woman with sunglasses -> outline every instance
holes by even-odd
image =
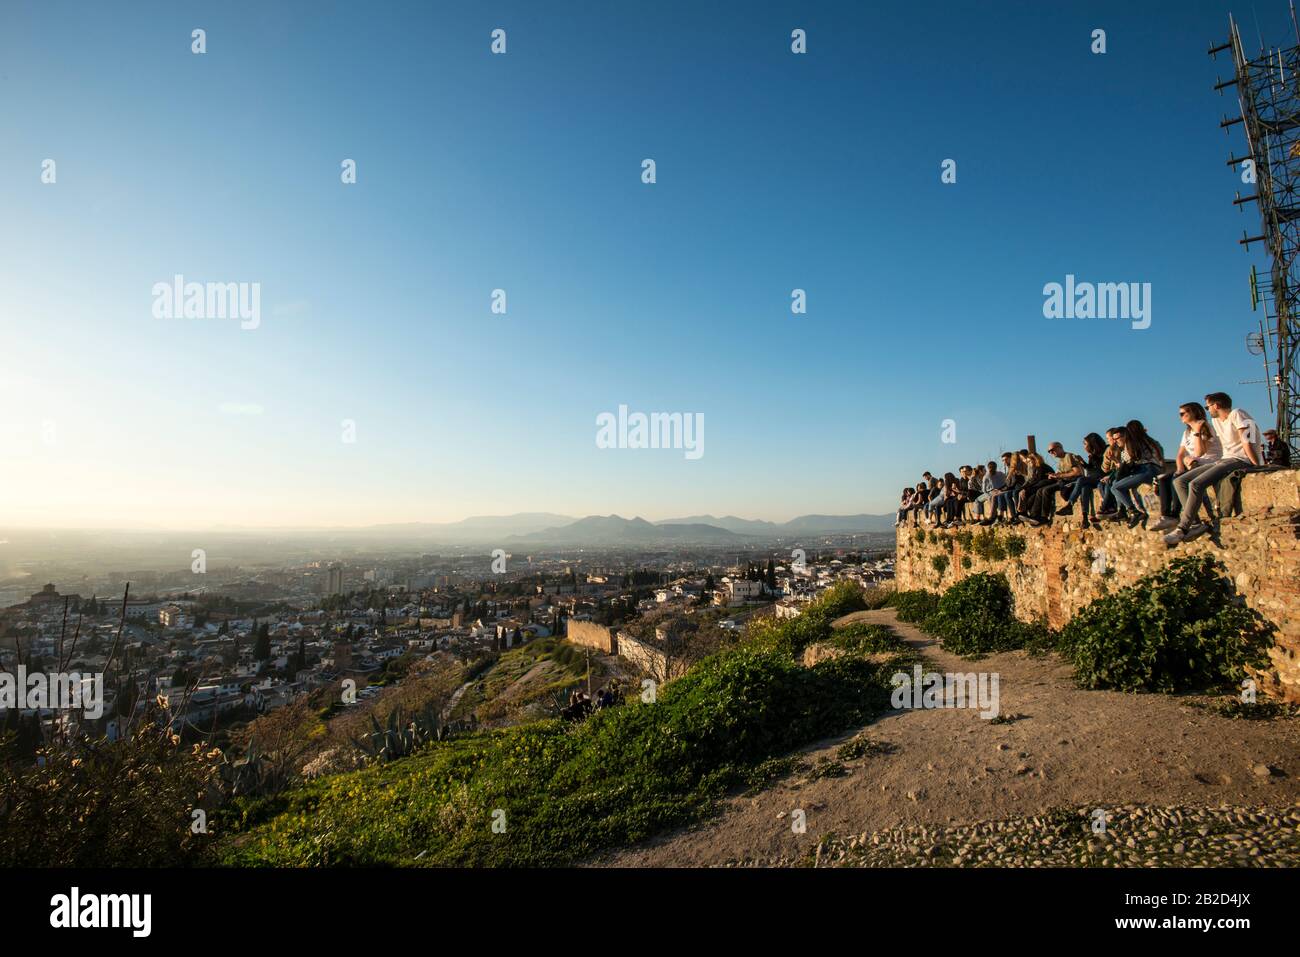
[[[1209,425],[1207,415],[1202,405],[1193,401],[1179,406],[1179,413],[1184,429],[1175,463],[1175,472],[1158,479],[1158,487],[1161,503],[1162,519],[1150,527],[1154,530],[1166,530],[1175,527],[1178,523],[1181,505],[1174,493],[1173,482],[1177,476],[1195,466],[1213,462],[1221,458],[1221,442]],[[1207,497],[1203,502],[1211,525],[1215,519]]]

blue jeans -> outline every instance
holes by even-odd
[[[1121,507],[1136,511],[1146,511],[1137,504],[1130,490],[1139,485],[1152,481],[1161,470],[1161,466],[1151,463],[1147,463],[1139,466],[1136,472],[1111,484],[1112,493]]]
[[[1238,470],[1249,472],[1259,470],[1247,461],[1239,459],[1228,459],[1196,466],[1181,473],[1174,481],[1174,489],[1183,507],[1179,519],[1179,527],[1185,530],[1192,524],[1205,499],[1205,491]]]
[[[1096,488],[1101,479],[1101,475],[1093,476],[1083,475],[1076,480],[1066,503],[1071,506],[1077,501],[1081,501],[1081,511],[1083,516],[1087,517],[1092,513],[1093,503],[1093,497],[1092,490]]]
[[[1100,511],[1110,511],[1117,510],[1118,506],[1113,494],[1112,484],[1114,479],[1103,477],[1099,482],[1098,488],[1101,500]]]

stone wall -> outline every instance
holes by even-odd
[[[566,639],[573,643],[596,650],[603,654],[617,654],[617,645],[614,629],[588,621],[575,620],[570,618],[567,623]]]
[[[674,658],[670,659],[662,649],[639,639],[623,631],[619,631],[616,640],[618,654],[636,666],[642,671],[661,683],[680,676],[686,672],[687,666],[681,660]]]
[[[934,543],[927,528],[923,541],[916,541],[916,528],[902,525],[897,532],[896,579],[899,590],[922,588],[940,592],[967,575],[983,571],[1004,571],[1015,596],[1017,617],[1027,620],[1042,618],[1057,629],[1097,597],[1123,587],[1179,557],[1209,552],[1221,561],[1246,602],[1279,627],[1271,655],[1274,669],[1260,676],[1263,690],[1273,696],[1300,703],[1300,470],[1245,475],[1241,490],[1243,515],[1223,520],[1217,542],[1208,535],[1167,550],[1160,534],[1112,522],[1084,530],[1077,515],[1055,519],[1051,526],[1036,529],[1028,525],[994,528],[999,542],[1012,535],[1024,540],[1023,554],[993,562],[964,552],[954,530],[936,530]],[[979,526],[964,527],[978,534]]]

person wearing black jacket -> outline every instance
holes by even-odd
[[[1095,431],[1083,438],[1083,449],[1087,457],[1082,473],[1074,482],[1066,503],[1056,514],[1061,517],[1072,513],[1074,501],[1079,501],[1081,505],[1081,528],[1088,528],[1093,507],[1093,490],[1097,487],[1104,473],[1103,465],[1107,444]]]
[[[1266,466],[1277,468],[1289,468],[1291,464],[1290,448],[1287,443],[1280,441],[1277,431],[1270,429],[1263,433],[1266,443],[1264,458]]]

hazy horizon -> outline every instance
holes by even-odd
[[[662,524],[677,519],[702,517],[711,513],[673,514],[656,517],[628,512],[596,513],[567,516],[546,512],[525,510],[517,512],[488,515],[472,515],[446,521],[428,521],[420,520],[358,524],[314,525],[255,525],[219,524],[210,526],[120,525],[32,525],[7,522],[0,525],[0,534],[10,530],[33,531],[83,531],[139,533],[156,532],[179,533],[192,531],[203,532],[241,532],[256,533],[282,531],[306,531],[363,530],[414,525],[453,526],[481,519],[501,519],[544,514],[554,515],[558,523],[567,523],[591,517],[617,517],[629,520],[640,518],[654,524]],[[728,514],[711,516],[719,519],[736,518],[746,521],[769,522],[780,525],[808,515],[839,515],[822,511],[807,511],[780,518]],[[891,512],[865,512],[843,513],[843,515],[868,515],[880,517],[890,516]]]

